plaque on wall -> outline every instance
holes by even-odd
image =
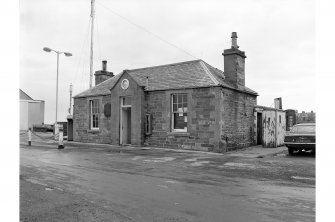
[[[104,106],[104,113],[105,117],[110,117],[111,115],[111,104],[110,103],[106,103]]]
[[[129,80],[127,79],[123,79],[121,82],[121,87],[124,91],[125,90],[129,87]]]

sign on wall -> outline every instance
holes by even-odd
[[[107,118],[111,116],[111,104],[110,103],[106,103],[104,106],[104,114],[106,118],[107,116]]]

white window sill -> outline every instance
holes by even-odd
[[[190,133],[189,132],[177,131],[173,131],[171,132],[167,132],[168,137],[169,136],[173,136],[177,135],[178,136],[182,136],[189,137],[190,135]]]
[[[99,133],[100,131],[100,129],[98,128],[96,129],[90,129],[89,128],[88,133]]]

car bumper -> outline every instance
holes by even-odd
[[[316,145],[315,147],[315,143],[296,143],[288,142],[284,142],[285,146],[287,146],[289,148],[305,149],[315,149]]]

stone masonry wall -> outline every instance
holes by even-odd
[[[145,137],[145,145],[149,146],[166,147],[184,149],[191,149],[205,151],[221,152],[219,145],[220,134],[219,121],[219,116],[216,108],[219,103],[220,89],[219,87],[215,87],[211,88],[204,88],[180,90],[160,91],[147,92],[145,97],[146,103],[145,112],[152,114],[152,134]],[[186,93],[188,98],[188,112],[187,133],[175,132],[171,132],[171,96],[178,93]]]
[[[222,93],[223,101],[221,106],[222,124],[221,123],[222,140],[226,140],[227,146],[227,151],[248,147],[254,143],[253,139],[254,133],[254,115],[253,111],[255,106],[257,102],[257,97],[252,95],[243,93],[236,91],[227,89],[223,89]]]
[[[73,122],[74,132],[74,141],[80,142],[95,143],[103,143],[107,144],[111,142],[111,124],[110,117],[105,117],[104,112],[104,108],[105,104],[110,103],[111,99],[110,95],[106,96],[102,96],[83,98],[75,98],[74,101]],[[89,99],[99,99],[100,103],[99,130],[89,130]]]

